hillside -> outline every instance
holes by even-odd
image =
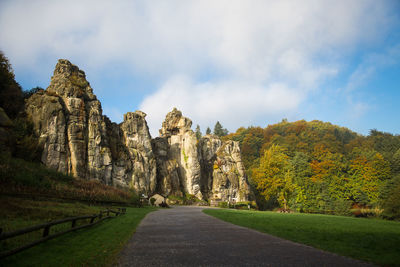
[[[316,121],[307,122],[303,120],[294,122],[281,121],[281,123],[270,125],[265,128],[256,127],[242,128],[224,138],[240,142],[244,165],[246,167],[250,182],[255,190],[259,205],[263,208],[283,207],[284,201],[289,208],[297,211],[348,214],[352,208],[369,208],[368,213],[382,214],[390,218],[399,217],[400,169],[400,136],[390,134],[371,129],[369,136],[363,136],[344,128],[326,122]],[[273,169],[278,166],[278,170]]]

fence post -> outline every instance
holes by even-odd
[[[49,225],[45,227],[43,233],[43,237],[45,237],[49,235],[50,226]]]
[[[72,220],[72,228],[75,228],[76,224],[76,220]]]
[[[90,221],[90,224],[92,224],[97,216],[93,216]]]

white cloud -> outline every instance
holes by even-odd
[[[92,73],[110,63],[120,63],[127,67],[128,72],[153,78],[160,85],[156,92],[145,96],[140,108],[149,114],[147,118],[153,130],[159,127],[166,113],[174,106],[182,109],[195,123],[212,126],[215,122],[210,120],[219,119],[232,129],[244,121],[251,122],[262,116],[273,114],[283,115],[295,111],[312,90],[316,90],[323,81],[339,73],[341,64],[352,51],[380,42],[390,29],[391,17],[391,1],[357,0],[322,1],[318,0],[298,1],[229,0],[167,1],[109,1],[49,0],[21,1],[1,1],[0,6],[0,33],[1,47],[16,68],[40,72],[43,62],[52,57],[73,59],[75,64],[84,64]],[[198,79],[211,70],[209,79]]]
[[[306,93],[286,87],[286,85],[277,83],[269,84],[268,87],[246,81],[232,81],[196,83],[184,76],[176,76],[167,81],[160,89],[153,94],[147,97],[141,104],[140,109],[153,116],[148,120],[152,135],[156,135],[167,113],[176,107],[182,111],[184,116],[191,118],[194,124],[200,124],[203,130],[208,126],[212,128],[216,121],[218,120],[226,127],[232,130],[240,124],[244,122],[249,123],[257,117],[265,117],[271,115],[280,114],[285,111],[296,110]]]

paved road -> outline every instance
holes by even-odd
[[[329,253],[242,227],[227,223],[203,213],[201,207],[177,207],[170,209],[162,209],[147,215],[138,227],[136,232],[120,255],[118,266],[369,266],[364,263]]]

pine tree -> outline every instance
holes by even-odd
[[[197,125],[195,131],[196,136],[197,140],[200,140],[202,136],[201,129],[200,131],[200,127],[201,126]]]
[[[211,130],[208,126],[206,130],[206,135],[211,134]]]
[[[227,135],[228,134],[228,130],[222,127],[222,126],[218,120],[214,127],[214,134],[220,137],[223,136]]]

